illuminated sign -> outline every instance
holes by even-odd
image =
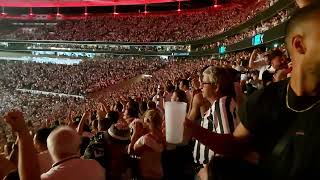
[[[263,44],[264,42],[264,34],[259,34],[255,35],[252,39],[252,45],[256,46],[257,45]]]
[[[220,47],[219,48],[219,52],[220,54],[224,54],[226,51],[226,46],[222,46]]]

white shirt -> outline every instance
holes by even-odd
[[[97,161],[78,158],[73,158],[75,159],[70,159],[63,162],[62,163],[52,167],[49,171],[41,175],[41,180],[105,180],[105,171],[104,169]]]

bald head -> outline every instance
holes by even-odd
[[[313,79],[308,81],[303,81],[303,83],[310,83],[308,82],[320,83],[320,47],[318,43],[320,40],[320,1],[318,1],[296,11],[295,13],[288,22],[286,29],[286,43],[288,51],[292,60],[292,71],[291,76],[292,81],[297,81],[303,77],[304,79],[309,78]],[[310,86],[306,84],[305,86]]]
[[[296,0],[296,2],[299,7],[300,8],[301,8],[305,7],[314,2],[318,0]]]
[[[52,132],[49,136],[47,140],[48,149],[55,163],[63,159],[73,155],[79,155],[81,142],[80,137],[75,130],[71,129],[70,127],[64,126],[63,127],[59,127]]]

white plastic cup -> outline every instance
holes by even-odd
[[[183,141],[184,123],[186,117],[186,113],[187,103],[181,102],[166,102],[165,105],[165,114],[166,140],[168,143],[177,144],[181,143]]]

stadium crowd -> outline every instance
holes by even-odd
[[[143,58],[136,59],[133,57],[122,57],[117,60],[105,59],[96,59],[93,61],[88,60],[82,61],[79,65],[74,66],[51,64],[45,64],[29,62],[26,63],[20,62],[11,63],[10,61],[4,61],[0,62],[1,76],[4,82],[4,87],[11,88],[27,89],[77,95],[83,95],[89,92],[94,92],[115,84],[120,81],[126,80],[134,77],[140,74],[148,74],[162,67],[162,63],[156,59],[150,60]]]
[[[318,138],[319,132],[320,93],[319,89],[320,75],[318,45],[314,40],[320,39],[318,31],[320,10],[319,1],[300,9],[291,17],[286,29],[285,46],[270,50],[261,48],[228,54],[224,59],[207,58],[173,59],[163,63],[160,59],[150,61],[156,69],[148,73],[153,76],[122,86],[116,86],[111,90],[86,100],[46,97],[42,95],[22,94],[13,91],[14,85],[24,80],[18,76],[4,76],[1,80],[1,94],[0,99],[10,106],[17,99],[20,110],[5,109],[4,122],[10,126],[1,125],[2,130],[1,135],[7,137],[9,131],[18,138],[6,143],[0,156],[0,178],[29,180],[50,179],[102,180],[107,179],[191,179],[253,179],[315,179],[320,178],[318,166],[320,158],[318,154],[320,147]],[[166,142],[168,128],[164,119],[165,109],[163,105],[167,101],[187,103],[187,110],[182,143],[172,144]],[[51,106],[51,113],[40,112],[46,114],[59,114],[63,119],[50,118],[46,120],[41,116],[35,116],[35,120],[28,119],[27,108],[32,109],[33,105],[40,108],[32,114],[37,114],[43,106]],[[25,64],[6,62],[4,66],[18,66],[22,72],[30,66]],[[136,59],[131,72],[147,65]],[[73,72],[67,69],[56,79],[57,84],[66,82],[59,78]],[[304,1],[299,0],[297,4],[301,6]],[[122,71],[121,65],[115,70]],[[43,105],[41,100],[49,103]],[[157,66],[162,63],[166,65]]]
[[[208,45],[208,44],[201,46],[196,49],[197,51],[201,50],[212,49],[219,46],[227,46],[241,41],[247,38],[251,38],[258,34],[262,33],[280,24],[285,22],[290,16],[289,17],[289,12],[293,12],[292,7],[291,8],[285,9],[279,12],[278,13],[278,14],[271,18],[262,22],[261,23],[261,24],[254,27],[252,27],[245,31],[238,34],[237,34],[224,38],[223,41],[219,41]]]
[[[162,107],[163,101],[168,101],[175,100],[188,102],[190,118],[201,118],[208,109],[209,105],[204,105],[204,110],[200,111],[200,107],[192,103],[194,97],[198,97],[199,93],[201,74],[201,69],[210,65],[218,69],[214,70],[225,74],[222,81],[230,81],[233,87],[233,82],[237,82],[237,95],[234,94],[235,102],[240,104],[245,98],[245,93],[250,94],[254,91],[262,88],[274,81],[278,81],[286,78],[290,70],[284,54],[284,49],[279,50],[273,50],[266,53],[259,50],[240,52],[227,56],[226,59],[219,61],[212,59],[204,58],[200,59],[196,58],[188,59],[169,60],[163,67],[151,73],[152,77],[146,77],[139,81],[99,94],[93,98],[84,100],[80,99],[54,96],[38,95],[12,91],[13,92],[2,91],[2,101],[4,105],[1,114],[15,107],[19,107],[28,121],[28,130],[35,134],[40,129],[64,125],[68,125],[78,131],[82,137],[82,143],[84,143],[81,156],[96,159],[101,162],[95,155],[98,142],[99,128],[105,122],[109,126],[104,128],[105,133],[119,140],[126,139],[125,144],[122,148],[123,153],[121,157],[125,157],[128,151],[136,156],[131,157],[131,161],[124,161],[120,164],[114,165],[110,162],[117,161],[111,157],[109,165],[101,164],[105,168],[111,168],[109,176],[117,179],[135,176],[147,179],[150,174],[156,179],[164,177],[170,179],[176,178],[176,175],[187,178],[192,175],[190,173],[195,173],[195,167],[190,165],[193,161],[188,161],[192,155],[190,150],[191,146],[187,144],[182,144],[177,147],[174,145],[168,145],[167,149],[160,150],[163,154],[163,168],[157,169],[143,169],[149,165],[143,164],[139,164],[140,170],[134,170],[136,163],[150,163],[138,154],[135,153],[135,147],[138,141],[140,132],[136,135],[132,135],[130,140],[130,136],[126,133],[131,127],[133,132],[138,131],[134,128],[139,128],[142,121],[150,114],[150,118],[157,117],[154,113],[159,113],[154,108],[159,109],[160,116],[163,111]],[[2,124],[2,141],[8,145],[2,149],[5,149],[15,142],[15,136]],[[189,173],[184,173],[182,169],[177,175],[169,170],[174,167],[167,163],[168,159],[172,159],[172,161],[180,166],[184,163],[191,166],[185,166]],[[21,70],[29,66],[27,64],[22,65],[18,63],[7,63],[7,65],[16,64]],[[159,135],[164,136],[161,129],[164,127],[157,121],[157,127],[161,130]],[[184,161],[182,156],[173,159],[171,157],[180,154],[188,158]],[[263,76],[259,79],[257,71],[263,72]],[[192,106],[199,108],[195,114],[192,110]],[[274,75],[281,71],[283,76]],[[66,75],[70,71],[60,71]],[[121,166],[122,171],[115,170],[115,166],[117,169]],[[109,113],[118,115],[109,117]],[[117,158],[120,162],[119,154],[113,158]],[[12,77],[10,82],[17,82]],[[115,150],[110,147],[112,152],[111,153],[120,149]],[[95,137],[90,140],[85,137]],[[12,157],[7,152],[5,156]],[[160,59],[153,62],[160,63]],[[202,164],[209,163],[202,160]],[[157,149],[150,148],[159,153]],[[228,79],[229,75],[234,78]],[[156,153],[151,156],[158,156]],[[209,102],[203,100],[205,104]],[[86,145],[91,144],[85,149]],[[225,72],[220,70],[229,70]],[[56,82],[64,82],[60,80]],[[33,64],[34,67],[38,64]],[[138,159],[135,157],[139,155]]]
[[[161,45],[163,46],[155,45],[141,45],[139,46],[135,45],[131,45],[107,44],[66,44],[68,43],[61,44],[49,43],[51,44],[45,43],[34,43],[32,44],[27,44],[25,45],[27,49],[37,50],[48,49],[63,50],[67,50],[71,49],[74,51],[93,51],[97,52],[102,51],[119,52],[117,51],[124,52],[136,51],[151,52],[173,52],[186,51],[190,49],[190,47],[186,45]]]
[[[89,17],[85,20],[62,21],[52,28],[45,26],[41,26],[31,31],[23,31],[21,27],[17,31],[2,37],[3,40],[7,36],[14,39],[33,40],[43,40],[96,41],[121,42],[170,42],[194,40],[212,36],[223,32],[229,30],[233,27],[239,25],[252,17],[257,13],[269,7],[270,1],[266,0],[254,1],[254,2],[246,0],[238,4],[227,5],[219,9],[210,9],[199,12],[192,12],[166,16],[130,16],[126,17],[120,16],[115,17],[111,16],[97,16]],[[91,30],[95,28],[95,32]]]

